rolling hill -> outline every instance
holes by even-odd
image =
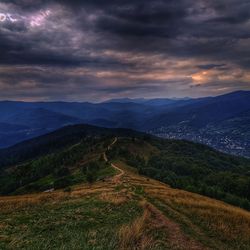
[[[63,128],[47,135],[38,137],[4,150],[0,151],[1,166],[0,173],[0,192],[9,196],[0,196],[0,249],[14,248],[23,249],[137,249],[250,249],[250,212],[230,205],[227,203],[241,202],[236,206],[247,206],[248,194],[244,194],[245,183],[249,183],[250,160],[227,155],[216,151],[206,146],[185,141],[165,140],[127,129],[108,129],[85,125],[78,125]],[[216,200],[195,193],[214,191],[205,195],[217,194]],[[224,184],[231,189],[223,190]],[[225,200],[229,197],[235,200]],[[218,198],[227,202],[218,201]],[[201,183],[203,189],[199,189]],[[190,190],[184,191],[179,188]]]

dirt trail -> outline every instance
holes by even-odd
[[[116,184],[121,182],[121,178],[124,174],[125,173],[122,169],[115,165],[116,164],[111,163],[111,166],[115,169],[119,171],[117,172],[121,172],[120,173],[114,176],[112,180],[113,180],[114,184],[115,182]],[[117,136],[112,143],[108,146],[107,150],[108,152],[111,148],[117,141],[117,139],[118,141]],[[108,163],[108,159],[106,153],[106,152],[103,153],[103,157],[106,163],[107,161]]]
[[[202,250],[207,249],[201,243],[194,240],[184,234],[178,224],[173,221],[167,217],[151,203],[147,201],[145,209],[150,213],[152,217],[150,222],[153,227],[157,230],[157,228],[164,228],[168,232],[170,244],[173,249],[183,249],[198,250]],[[117,185],[122,182],[121,178],[126,174],[129,183],[133,185],[137,185],[141,184],[141,176],[139,179],[139,183],[136,182],[136,176],[138,179],[138,176],[133,174],[129,174],[122,169],[118,166],[111,162],[111,166],[115,169],[121,173],[116,175],[112,178],[112,182]],[[159,182],[152,181],[148,184],[148,180],[145,184],[146,186],[150,185],[159,187]],[[113,142],[109,145],[107,151],[109,151],[113,145],[118,141],[116,137]],[[104,161],[109,162],[105,151],[103,154]],[[164,188],[160,187],[161,189]]]
[[[121,169],[112,163],[111,165],[112,167],[120,172],[119,174],[114,176],[113,181],[113,182],[117,184],[121,182],[121,178],[124,174],[125,172]]]
[[[108,161],[105,151],[103,154],[103,158],[105,162],[109,162]]]
[[[117,141],[118,140],[116,136],[114,140],[108,147],[108,150],[112,149],[111,148]]]
[[[48,194],[46,193],[14,197],[15,201],[12,201],[12,197],[7,197],[3,200],[0,199],[0,207],[4,205],[6,210],[18,207],[26,206],[28,204],[38,204],[43,202],[63,200],[70,197],[73,199],[77,199],[95,194],[98,194],[102,199],[115,204],[121,204],[136,196],[139,201],[144,201],[143,209],[147,212],[148,216],[146,221],[141,228],[138,228],[138,223],[134,223],[136,232],[138,232],[141,237],[138,241],[141,239],[147,239],[148,229],[155,231],[164,231],[166,238],[162,238],[162,241],[167,241],[171,249],[178,249],[203,250],[208,249],[200,242],[184,232],[179,223],[172,219],[159,207],[151,201],[148,197],[152,197],[156,200],[159,200],[167,206],[169,203],[169,197],[173,197],[170,192],[176,192],[166,185],[158,181],[141,176],[126,168],[127,165],[110,163],[111,167],[115,169],[118,173],[107,181],[103,182],[97,182],[90,186],[88,185],[80,185],[74,188],[70,194],[59,190]],[[106,151],[102,153],[105,162],[109,162],[106,152],[110,151],[112,146],[116,143],[118,139],[114,138],[113,142],[108,146]],[[121,189],[117,188],[122,182]],[[135,189],[142,191],[138,193]],[[132,225],[130,229],[134,229]]]
[[[107,151],[109,151],[113,145],[117,142],[117,137],[115,137],[114,141],[108,146]],[[107,159],[106,150],[103,154],[104,161],[107,162],[108,162],[108,157]]]
[[[207,248],[205,247],[199,242],[191,238],[184,234],[179,225],[165,216],[164,214],[151,203],[147,201],[146,205],[146,209],[149,211],[153,218],[151,222],[153,227],[157,230],[159,228],[165,228],[165,229],[168,233],[168,240],[170,243],[171,249],[179,249],[200,250],[207,250]]]

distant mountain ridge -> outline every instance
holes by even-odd
[[[250,136],[248,132],[250,129],[249,119],[250,105],[250,91],[239,91],[214,97],[208,97],[193,99],[170,99],[166,98],[150,99],[139,98],[135,99],[126,98],[120,99],[113,99],[102,103],[76,102],[16,102],[6,101],[0,102],[0,124],[9,124],[10,128],[9,130],[0,126],[0,147],[7,147],[27,139],[44,134],[66,125],[83,123],[112,128],[128,128],[150,133],[159,136],[167,138],[185,139],[203,143],[225,152],[250,157]]]

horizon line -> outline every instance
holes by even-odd
[[[221,96],[228,95],[235,93],[244,92],[250,92],[250,90],[234,90],[236,91],[232,91],[221,94],[204,96],[196,97],[192,97],[188,96],[184,97],[154,97],[150,98],[142,97],[116,97],[112,98],[101,101],[95,101],[97,102],[91,101],[79,101],[55,100],[36,100],[32,101],[18,100],[14,100],[8,99],[0,100],[0,103],[6,102],[27,103],[77,103],[81,104],[82,103],[99,104],[103,103],[112,102],[112,101],[117,102],[120,100],[129,100],[133,101],[138,100],[143,100],[147,101],[154,100],[160,100],[160,99],[180,101],[181,100],[191,100],[207,98],[212,98]]]

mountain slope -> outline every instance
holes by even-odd
[[[1,117],[0,120],[3,120],[0,127],[0,147],[5,147],[10,146],[17,143],[49,132],[64,126],[72,124],[77,124],[82,122],[80,119],[59,113],[51,111],[41,108],[24,108],[9,114],[5,117]],[[5,127],[7,123],[8,127]]]
[[[224,201],[250,210],[250,161],[245,159],[234,157],[220,153],[204,145],[191,143],[186,141],[162,140],[151,138],[144,140],[139,139],[135,140],[130,140],[121,138],[111,152],[109,156],[119,159],[138,169],[139,173],[161,181],[170,185],[174,188],[179,188],[205,195],[214,198],[219,199]]]
[[[250,91],[240,91],[225,95],[201,100],[196,103],[193,102],[183,107],[177,108],[167,112],[163,112],[145,122],[145,130],[149,130],[151,134],[166,138],[185,139],[206,144],[224,152],[243,156],[250,157],[250,135],[245,132],[250,130],[249,115],[242,115],[244,114],[248,114],[250,109]],[[235,122],[240,120],[241,126]],[[239,136],[235,136],[236,133]]]
[[[75,173],[84,166],[78,162],[85,162],[92,158],[101,159],[106,146],[114,137],[118,137],[119,139],[108,158],[122,160],[132,166],[138,168],[139,172],[150,177],[160,180],[174,187],[180,188],[206,195],[250,210],[250,161],[243,158],[230,156],[216,151],[206,146],[185,141],[164,140],[131,130],[123,129],[110,129],[97,127],[86,125],[77,125],[73,126],[69,126],[44,136],[39,137],[17,145],[11,148],[0,151],[0,192],[4,194],[27,193],[31,191],[41,190],[45,190],[49,187],[57,186],[55,183],[62,177],[66,177],[68,183],[64,184],[69,187],[71,183],[75,183]],[[88,176],[86,170],[81,170],[81,180]]]
[[[146,135],[142,133],[127,129],[111,129],[93,126],[91,125],[82,124],[80,125],[73,125],[62,128],[50,133],[25,141],[8,148],[4,149],[0,149],[0,168],[6,166],[15,164],[48,154],[56,152],[62,150],[63,148],[71,146],[80,142],[85,139],[98,138],[102,138],[108,136],[134,136],[141,137]]]
[[[36,109],[30,109],[15,115],[9,117],[9,118],[5,121],[10,123],[14,121],[15,121],[16,124],[23,125],[27,126],[34,129],[43,128],[49,129],[53,129],[72,124],[80,123],[81,121],[80,119],[59,113],[51,111],[42,108],[38,108]]]
[[[212,122],[213,123],[225,120],[247,111],[250,109],[250,92],[246,91],[240,91],[225,95],[211,98],[205,98],[193,103],[193,101],[184,107],[178,107],[172,111],[168,112],[164,115],[165,111],[161,113],[158,117],[154,117],[154,121],[147,123],[147,129],[152,129],[156,127],[171,125],[179,123],[185,121],[192,126],[198,128],[208,124]]]
[[[206,197],[171,188],[163,183],[138,175],[136,169],[130,167],[120,161],[114,161],[111,166],[117,171],[115,175],[104,180],[98,181],[93,184],[83,184],[72,187],[72,190],[59,190],[48,193],[21,196],[5,197],[0,197],[1,224],[0,231],[1,240],[0,245],[1,249],[13,248],[36,249],[52,248],[57,249],[136,249],[239,249],[249,249],[250,245],[249,235],[250,231],[250,213]],[[114,137],[108,148],[117,147]],[[151,147],[146,155],[155,150]]]

